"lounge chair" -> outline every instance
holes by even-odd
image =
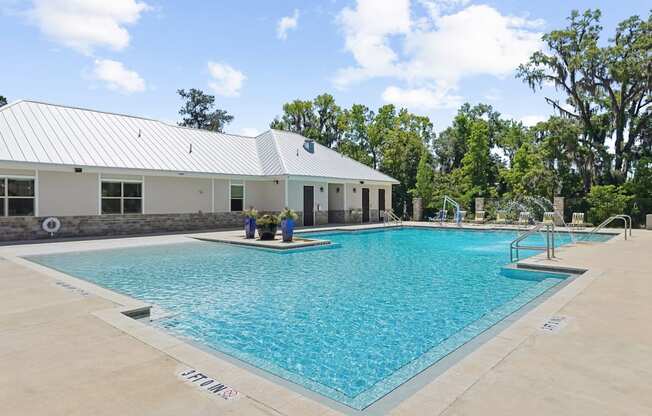
[[[481,224],[485,222],[485,211],[477,211],[475,214],[474,223],[478,223]]]
[[[543,217],[543,221],[541,221],[545,224],[554,224],[555,213],[553,212],[544,212]]]
[[[586,223],[584,222],[585,214],[583,213],[577,212],[572,213],[572,218],[570,226],[572,227],[583,228],[585,227]]]
[[[507,224],[507,213],[504,211],[497,211],[496,214],[496,221],[494,221],[498,224]]]
[[[529,225],[530,221],[530,213],[526,211],[522,212],[520,212],[518,221],[518,225]]]

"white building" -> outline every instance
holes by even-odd
[[[252,207],[264,212],[277,212],[288,206],[301,214],[300,224],[309,225],[331,223],[379,221],[380,211],[391,208],[391,185],[399,182],[390,177],[294,133],[271,130],[256,137],[247,137],[185,128],[150,119],[30,101],[19,101],[0,108],[0,240],[27,239],[49,236],[39,227],[44,217],[57,216],[62,224],[59,236],[103,235],[177,231],[240,226],[243,208]]]

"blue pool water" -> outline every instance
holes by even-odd
[[[363,409],[415,375],[563,280],[566,275],[502,269],[509,261],[509,243],[517,235],[513,232],[492,232],[404,228],[395,230],[314,234],[338,244],[331,247],[281,253],[243,247],[203,242],[39,256],[29,259],[142,300],[156,304],[175,315],[156,323],[168,330],[232,356],[357,409]],[[558,244],[569,242],[566,236],[557,240]]]

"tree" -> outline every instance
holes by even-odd
[[[432,157],[431,153],[424,148],[420,158],[419,163],[417,168],[415,188],[411,190],[411,194],[422,199],[424,209],[430,207],[433,202],[435,192],[434,185],[434,171],[431,164]]]
[[[596,156],[592,161],[592,183],[585,183],[586,190],[601,177],[609,178],[612,166],[620,180],[624,180],[631,167],[630,162],[637,157],[636,148],[647,145],[652,113],[652,56],[649,52],[652,47],[652,15],[645,22],[635,15],[618,24],[615,36],[604,46],[598,45],[602,28],[599,24],[601,14],[599,10],[588,10],[581,14],[576,10],[570,14],[568,27],[553,31],[542,37],[550,53],[539,51],[534,53],[527,63],[519,66],[517,76],[525,81],[534,91],[545,83],[551,83],[566,95],[566,106],[551,98],[545,98],[561,115],[579,121],[582,127],[582,134],[579,140],[589,147]],[[611,136],[615,138],[614,155],[609,154],[605,139]]]
[[[472,106],[467,102],[460,107],[451,127],[444,129],[434,141],[433,146],[437,162],[440,172],[449,173],[461,167],[463,157],[468,150],[467,143],[470,133],[470,126],[476,120],[483,120],[487,121],[489,143],[490,147],[501,144],[499,138],[505,128],[505,121],[500,118],[500,113],[494,110],[492,106],[482,103]]]
[[[489,196],[490,194],[492,172],[494,169],[490,152],[489,135],[489,126],[486,121],[479,119],[472,122],[470,126],[470,132],[468,142],[468,149],[462,160],[462,165],[458,172],[468,200],[474,196]]]
[[[585,194],[583,183],[591,183],[592,161],[591,149],[578,140],[582,130],[580,123],[575,120],[559,117],[550,117],[547,121],[539,123],[530,130],[532,143],[535,145],[546,170],[555,174],[556,182],[553,192],[557,195],[562,195],[566,197],[579,197]]]
[[[213,95],[209,95],[198,89],[193,88],[187,91],[180,88],[177,92],[181,98],[186,101],[178,113],[184,118],[178,124],[182,126],[212,131],[223,132],[224,127],[233,120],[233,116],[228,114],[226,110],[214,109],[215,98]]]
[[[3,96],[0,95],[0,107],[6,105],[7,103],[7,99]]]
[[[274,119],[270,124],[270,128],[294,132],[310,138],[327,147],[335,147],[341,138],[343,133],[345,121],[343,112],[340,107],[336,105],[333,97],[329,94],[323,94],[318,96],[312,101],[298,99],[283,105],[283,115]]]
[[[516,152],[510,168],[501,170],[501,176],[508,186],[508,191],[511,197],[515,197],[528,195],[531,196],[540,196],[551,200],[554,196],[556,179],[554,171],[549,169],[545,164],[542,152],[533,143],[524,143]]]
[[[368,107],[358,104],[354,104],[350,110],[344,110],[342,118],[344,124],[342,137],[337,146],[337,151],[360,162],[372,167],[376,168],[378,159],[377,156],[378,151],[372,144],[370,137],[370,127],[374,119],[374,113]]]

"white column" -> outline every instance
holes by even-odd
[[[215,211],[215,188],[214,190],[215,184],[215,180],[213,176],[211,179],[211,212],[214,213]]]
[[[284,206],[285,208],[289,208],[289,176],[285,178],[285,185],[284,183],[285,188],[284,193],[285,193],[284,198]]]
[[[102,199],[102,186],[101,173],[98,173],[98,210],[97,214],[100,215],[102,214],[102,209],[101,205]]]
[[[141,178],[141,199],[142,211],[141,209],[142,214],[146,214],[146,204],[145,185],[145,178],[144,174]]]
[[[40,186],[39,181],[39,170],[37,169],[35,170],[34,191],[34,216],[37,217],[39,216],[39,190]]]
[[[347,196],[348,192],[347,189],[347,185],[345,182],[343,185],[344,199],[343,197],[344,203],[344,223],[347,223],[347,219],[346,214],[348,210]]]

